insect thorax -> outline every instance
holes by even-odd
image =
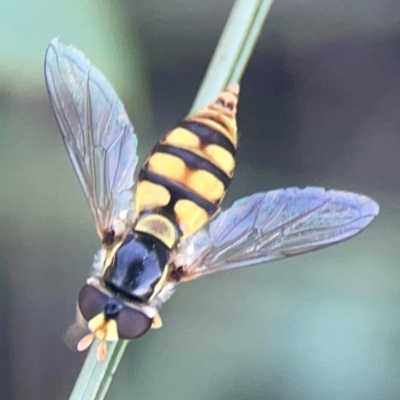
[[[118,247],[110,264],[105,267],[102,279],[107,289],[121,297],[137,303],[147,303],[153,296],[157,294],[166,278],[168,270],[168,264],[170,250],[167,246],[154,236],[149,234],[136,231],[132,231]]]

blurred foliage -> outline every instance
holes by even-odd
[[[137,43],[132,42],[132,36],[127,44],[123,22],[126,17],[118,7],[118,3],[112,4],[106,1],[82,1],[76,0],[55,2],[48,0],[31,1],[27,0],[12,1],[6,0],[0,2],[0,24],[1,28],[0,45],[0,85],[12,85],[13,91],[19,89],[24,91],[43,86],[43,54],[48,44],[52,38],[58,36],[63,43],[79,43],[79,47],[86,53],[90,55],[90,59],[95,65],[99,65],[104,72],[123,96],[130,95],[132,90],[141,94],[145,87],[143,80],[144,73],[141,67],[142,59],[141,52]],[[134,50],[134,57],[129,57],[125,49],[127,45]]]

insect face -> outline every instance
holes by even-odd
[[[96,336],[104,344],[106,340],[111,341],[115,341],[119,339],[133,339],[143,335],[149,330],[152,324],[152,319],[142,312],[129,306],[124,302],[102,291],[98,288],[87,283],[80,291],[78,299],[78,304],[81,314],[87,322],[91,333],[83,338],[77,347],[82,350],[89,346]],[[100,351],[99,359],[103,358],[101,353],[106,352],[101,348],[105,345],[99,347]]]

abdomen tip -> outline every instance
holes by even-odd
[[[229,85],[228,86],[225,90],[237,96],[239,95],[240,87],[238,83],[233,83]]]

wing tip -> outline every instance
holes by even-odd
[[[363,211],[374,216],[374,217],[378,215],[380,210],[379,204],[372,198],[366,195],[353,192],[349,191],[332,189],[327,189],[323,187],[313,186],[307,186],[303,188],[295,187],[291,187],[284,189],[288,191],[305,192],[319,194],[325,193],[334,195],[338,197],[342,197],[347,199],[362,206]]]
[[[83,52],[72,45],[66,45],[59,41],[59,35],[51,40],[47,48],[45,58],[45,62],[47,63],[52,55],[54,55],[58,58],[65,56],[70,59],[75,61],[79,59],[81,63],[82,61],[86,63],[90,68],[91,64]],[[53,54],[50,54],[52,50]]]
[[[374,218],[379,214],[380,208],[379,204],[372,198],[366,195],[358,193],[348,191],[336,190],[332,189],[326,192],[329,193],[333,193],[337,195],[342,196],[350,200],[351,202],[356,203],[361,206],[361,209],[366,216],[370,215]]]
[[[48,52],[49,54],[49,50],[53,50],[56,54],[57,53],[57,49],[60,49],[65,46],[59,41],[59,36],[57,36],[52,39],[49,44],[46,51],[46,59],[47,57]]]
[[[65,46],[59,41],[59,37],[56,37],[52,39],[47,47],[45,55],[45,63],[44,61],[45,69],[45,73],[47,77],[47,72],[49,72],[50,74],[49,68],[50,70],[50,65],[58,60],[64,51]]]

